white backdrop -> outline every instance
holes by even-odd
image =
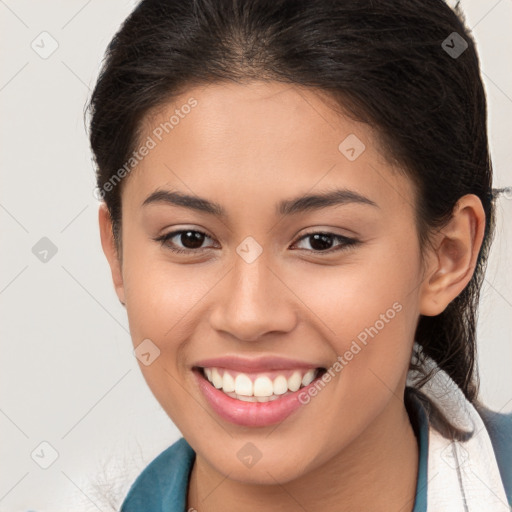
[[[83,121],[83,108],[96,79],[106,45],[136,2],[124,0],[0,0],[0,26],[2,57],[0,80],[1,177],[0,214],[2,229],[2,261],[0,279],[1,339],[0,396],[0,512],[35,511],[69,512],[113,510],[104,494],[111,495],[113,504],[120,502],[137,473],[155,456],[181,436],[147,388],[133,355],[126,314],[115,295],[107,262],[101,249],[97,220],[98,202],[94,196],[94,171]],[[512,193],[499,199],[496,237],[482,297],[479,331],[479,357],[482,397],[495,410],[512,412],[512,249]],[[512,0],[462,0],[462,5],[477,42],[488,99],[490,142],[497,187],[512,186],[512,73],[510,56],[512,49]]]

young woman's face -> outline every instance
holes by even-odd
[[[126,303],[130,329],[136,347],[143,342],[142,373],[157,399],[200,457],[213,468],[240,481],[264,483],[287,482],[318,467],[342,452],[349,457],[353,446],[371,446],[371,439],[403,417],[403,392],[419,311],[422,271],[414,211],[413,184],[405,176],[392,169],[375,142],[370,127],[337,115],[314,91],[277,83],[224,84],[193,88],[146,121],[139,145],[149,148],[125,183],[122,197],[123,286],[117,291]],[[251,403],[226,396],[207,383],[196,369],[198,366],[217,367],[237,378],[240,392],[248,380],[253,387],[258,375],[282,383],[297,370],[301,378],[309,367],[330,369],[330,379],[323,377],[294,394],[273,401]],[[163,194],[144,204],[157,191],[193,196],[197,209],[166,201]],[[284,359],[284,366],[267,360],[258,371],[247,371],[240,361],[258,362],[265,355]],[[296,202],[302,196],[333,194],[338,189],[337,200],[329,203],[319,198]],[[217,204],[224,214],[205,210],[209,202]],[[258,392],[268,389],[269,379],[259,379]],[[154,239],[183,229],[163,243]],[[208,362],[212,358],[232,357],[230,361]],[[215,406],[202,390],[214,395]]]

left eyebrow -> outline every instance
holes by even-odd
[[[354,191],[347,189],[336,189],[326,192],[300,196],[296,198],[288,200],[284,200],[277,204],[276,209],[276,214],[282,216],[287,216],[313,210],[318,210],[333,206],[348,204],[353,203],[373,206],[378,208],[378,205],[370,199]],[[161,203],[184,207],[219,217],[228,217],[225,209],[219,204],[203,198],[186,194],[179,192],[160,189],[155,191],[146,198],[142,204],[142,206],[154,203]]]
[[[153,203],[161,203],[184,207],[220,217],[226,217],[227,215],[223,207],[217,203],[195,196],[193,196],[179,192],[160,189],[155,191],[146,198],[142,204],[144,206]]]
[[[310,195],[305,195],[289,200],[285,200],[279,203],[277,207],[277,211],[278,215],[285,216],[293,214],[301,213],[306,211],[317,210],[333,206],[348,204],[353,203],[368,205],[378,208],[378,205],[370,199],[354,191],[347,189],[337,189]]]

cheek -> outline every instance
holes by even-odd
[[[404,374],[407,370],[418,317],[419,255],[417,247],[409,241],[408,247],[391,239],[387,242],[369,249],[361,258],[345,266],[311,269],[307,281],[296,279],[292,288],[314,314],[313,319],[322,336],[342,359],[333,371],[339,377],[339,392],[346,396],[361,397],[374,391],[375,386],[382,388],[384,393],[397,389]]]
[[[170,263],[157,262],[146,265],[140,265],[133,270],[127,271],[125,282],[127,303],[129,307],[128,313],[132,335],[142,336],[160,341],[162,350],[167,348],[172,340],[180,338],[179,334],[187,324],[192,311],[208,290],[206,282],[202,279],[202,273],[190,265],[184,269]],[[165,348],[163,344],[165,339]]]

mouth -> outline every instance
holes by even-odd
[[[217,367],[196,367],[197,371],[213,386],[231,398],[242,401],[263,403],[276,400],[295,392],[307,386],[326,372],[325,368],[277,370],[266,372],[243,372]]]
[[[283,369],[263,372],[243,372],[220,367],[203,367],[195,366],[193,371],[201,391],[213,410],[224,419],[241,426],[259,427],[271,425],[282,421],[303,404],[299,399],[300,394],[307,392],[307,388],[313,386],[327,371],[324,367],[310,368]]]

